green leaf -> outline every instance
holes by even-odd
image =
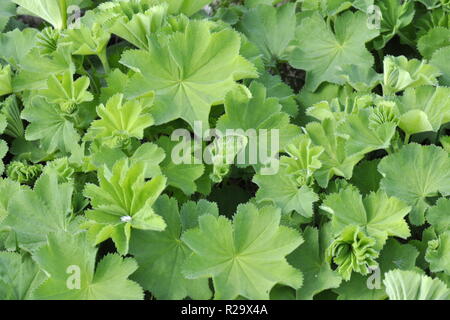
[[[0,4],[0,32],[2,32],[7,24],[10,18],[16,15],[16,7],[13,2],[5,1]]]
[[[383,61],[384,76],[383,85],[383,91],[384,95],[393,95],[408,88],[414,88],[426,85],[437,85],[437,79],[440,75],[439,69],[427,63],[423,59],[422,61],[415,59],[408,60],[406,57],[402,56],[396,57],[390,56],[386,56]]]
[[[416,144],[409,144],[396,153],[388,156],[382,159],[378,167],[379,172],[384,176],[381,182],[381,188],[385,190],[388,195],[397,197],[413,207],[409,217],[411,222],[416,225],[422,225],[424,222],[424,213],[429,206],[425,201],[427,198],[436,196],[440,193],[445,196],[450,195],[450,185],[448,182],[450,178],[450,160],[447,153],[441,148],[434,146],[423,146]]]
[[[301,24],[297,27],[296,36],[296,41],[299,43],[293,51],[289,60],[290,64],[298,69],[302,69],[307,71],[307,75],[305,87],[308,90],[315,91],[321,83],[326,81],[335,83],[342,84],[343,82],[339,75],[339,67],[347,64],[351,64],[366,68],[370,68],[373,64],[374,60],[372,56],[365,46],[365,43],[375,38],[379,34],[377,29],[368,29],[367,16],[361,12],[353,13],[348,11],[336,17],[333,31],[326,23],[320,15],[315,14],[302,20]]]
[[[197,12],[205,6],[212,2],[212,0],[175,0],[171,1],[163,0],[155,0],[152,2],[159,3],[169,3],[169,13],[174,14],[182,13],[188,16],[190,16]]]
[[[367,9],[371,6],[369,5],[373,5],[374,0],[322,0],[322,2],[326,2],[322,5],[326,8],[328,15],[335,15],[351,7],[354,7],[364,12],[367,12]]]
[[[0,112],[4,115],[7,121],[7,126],[5,129],[4,133],[14,138],[24,137],[24,127],[22,121],[20,117],[20,111],[18,101],[16,95],[11,95],[0,103],[0,108],[1,108]]]
[[[350,179],[352,176],[354,166],[364,157],[360,154],[347,155],[346,150],[346,146],[347,142],[344,138],[337,135],[336,128],[336,122],[332,119],[323,119],[322,123],[312,122],[307,125],[306,128],[307,133],[314,145],[323,147],[324,151],[319,158],[322,163],[322,167],[315,172],[315,177],[318,183],[322,187],[326,187],[331,179],[335,175]]]
[[[333,271],[325,260],[325,251],[329,244],[330,240],[330,234],[328,226],[322,225],[320,230],[309,226],[304,230],[303,235],[306,242],[288,256],[288,261],[295,267],[301,270],[304,276],[304,281],[303,285],[296,293],[296,298],[300,300],[312,300],[316,294],[331,288],[337,288],[341,283],[341,278],[336,271]]]
[[[143,299],[143,290],[139,285],[128,278],[138,267],[134,259],[128,258],[124,259],[116,254],[108,254],[96,265],[96,259],[97,249],[88,242],[84,233],[76,235],[61,232],[50,234],[46,245],[36,252],[34,259],[48,275],[48,279],[35,291],[34,298],[41,300],[138,300]]]
[[[209,24],[204,21],[191,21],[186,27],[184,32],[179,32],[163,37],[158,41],[152,41],[148,51],[138,50],[125,51],[120,62],[137,73],[131,79],[125,92],[126,98],[135,98],[148,96],[151,92],[155,92],[155,106],[151,109],[157,124],[161,124],[180,118],[186,121],[193,127],[195,121],[201,121],[205,130],[209,127],[208,120],[211,106],[222,103],[226,93],[236,86],[236,80],[257,76],[252,64],[239,55],[240,45],[240,37],[235,31],[227,29],[214,33],[210,31]]]
[[[359,111],[358,114],[350,114],[347,118],[338,128],[338,132],[347,138],[347,142],[345,147],[347,155],[361,154],[365,154],[375,150],[384,149],[389,148],[391,140],[395,134],[396,126],[396,122],[386,122],[374,125],[370,123],[370,118],[374,111],[373,109],[365,109]]]
[[[434,229],[438,234],[443,233],[450,230],[450,199],[440,198],[436,203],[436,205],[432,207],[428,210],[426,218],[428,222],[432,225]]]
[[[373,68],[366,68],[359,65],[350,64],[341,66],[339,72],[340,77],[353,88],[357,91],[364,92],[370,92],[374,88],[380,83],[382,79],[382,75],[377,73]]]
[[[20,254],[13,252],[4,252],[0,251],[0,300],[27,300],[32,298],[32,294],[34,290],[41,282],[44,278],[38,267],[29,256],[21,256]]]
[[[70,152],[79,141],[80,137],[75,128],[73,123],[69,121],[58,105],[51,104],[47,102],[43,98],[35,97],[28,106],[27,104],[22,112],[21,117],[31,123],[27,127],[25,133],[25,138],[29,141],[34,141],[39,140],[40,147],[44,148],[47,153],[52,153],[58,150],[65,152]]]
[[[437,50],[450,45],[450,29],[445,28],[441,27],[437,27],[429,30],[426,35],[421,37],[418,42],[418,49],[424,58],[430,59]]]
[[[430,64],[438,68],[442,74],[441,81],[443,85],[450,86],[450,67],[448,63],[448,57],[450,54],[450,46],[448,46],[443,48],[436,51],[433,55],[430,61]]]
[[[25,58],[30,51],[36,44],[37,32],[35,29],[28,28],[23,30],[16,29],[12,31],[5,33],[0,34],[0,57],[12,65],[13,67],[18,68],[24,62]]]
[[[19,183],[10,179],[5,179],[1,178],[0,181],[0,226],[2,222],[7,216],[8,214],[7,208],[8,210],[8,205],[12,197],[18,192],[23,189]]]
[[[388,239],[378,259],[379,265],[376,269],[372,269],[370,274],[365,276],[358,274],[353,274],[351,280],[347,282],[343,282],[340,287],[332,290],[338,294],[338,300],[383,300],[387,298],[384,285],[382,282],[383,275],[387,272],[394,269],[411,270],[415,268],[415,262],[419,253],[412,245],[406,244],[401,244],[397,241],[393,239]]]
[[[203,200],[197,204],[193,202],[189,202],[184,205],[180,214],[178,210],[178,204],[176,200],[164,195],[157,200],[154,206],[155,212],[163,217],[167,224],[167,228],[163,232],[149,231],[139,231],[133,232],[130,243],[130,253],[132,253],[139,264],[139,268],[133,276],[134,279],[153,294],[158,299],[171,299],[178,300],[186,298],[186,296],[196,299],[209,299],[211,295],[207,279],[199,279],[193,280],[185,278],[181,272],[183,264],[192,252],[180,239],[182,232],[196,226],[199,217],[206,214],[218,215],[217,208],[208,211],[204,206],[206,204],[214,207],[214,205]],[[190,225],[182,224],[182,219],[187,219]]]
[[[11,80],[12,78],[11,66],[9,65],[2,67],[0,64],[0,97],[2,96],[11,94],[13,92]]]
[[[268,5],[260,5],[247,11],[244,15],[238,27],[248,38],[252,42],[256,44],[263,55],[265,60],[270,64],[276,63],[277,60],[287,60],[287,54],[286,49],[295,35],[296,21],[295,6],[292,2],[276,8]]]
[[[187,195],[191,195],[197,191],[197,187],[195,183],[204,173],[204,165],[192,156],[192,151],[187,153],[190,160],[189,163],[179,163],[174,160],[175,147],[178,145],[175,141],[171,141],[168,137],[161,137],[156,143],[164,150],[166,157],[160,166],[162,172],[167,178],[167,184],[181,190]],[[188,147],[191,147],[190,143]]]
[[[144,130],[152,125],[154,121],[152,117],[148,112],[148,108],[141,102],[137,100],[123,101],[123,94],[118,93],[109,99],[105,105],[101,104],[97,107],[97,113],[101,119],[93,121],[83,140],[90,141],[96,140],[109,147],[116,148],[127,147],[131,142],[130,138],[142,139],[144,134]]]
[[[386,287],[386,292],[388,295],[390,300],[448,300],[450,296],[450,291],[443,282],[437,279],[433,279],[425,275],[422,275],[413,271],[408,271],[394,270],[387,273],[383,281]]]
[[[287,150],[289,157],[283,156],[280,160],[280,168],[278,172],[273,175],[265,174],[261,173],[256,175],[253,180],[259,187],[256,196],[256,201],[261,202],[269,201],[282,209],[282,213],[286,214],[294,211],[307,218],[313,217],[313,203],[320,199],[311,188],[314,172],[322,166],[319,158],[323,151],[323,147],[312,146],[311,140],[306,136],[302,136],[299,140],[287,146]]]
[[[76,107],[84,102],[92,101],[94,97],[88,90],[90,83],[89,77],[84,76],[79,78],[74,81],[71,72],[65,72],[60,80],[54,75],[50,76],[47,82],[47,89],[41,91],[40,94],[44,96],[49,103],[54,104],[59,104],[63,112],[72,112]]]
[[[239,165],[247,166],[251,164],[257,168],[269,166],[272,160],[278,152],[282,149],[295,137],[301,132],[298,127],[290,123],[290,119],[289,115],[282,111],[282,107],[276,97],[268,98],[266,89],[261,83],[253,81],[250,86],[250,97],[247,89],[240,87],[228,93],[225,99],[225,114],[218,119],[216,127],[225,136],[228,129],[233,129],[237,135],[239,133],[247,138],[249,142],[246,147],[238,154],[238,159],[243,159],[244,161],[239,161]],[[272,142],[277,136],[278,133],[278,146]],[[258,150],[256,155],[253,149],[256,145]]]
[[[263,84],[267,88],[267,97],[273,97],[277,98],[282,106],[282,111],[288,114],[292,117],[295,117],[298,113],[298,106],[296,101],[294,92],[289,85],[283,82],[280,76],[276,75],[274,76],[269,73],[265,73],[260,76],[257,81]]]
[[[44,243],[48,234],[52,232],[65,231],[75,231],[77,226],[77,221],[71,217],[72,209],[72,205],[71,201],[73,192],[73,186],[69,183],[58,183],[56,175],[42,175],[36,182],[33,190],[27,189],[22,189],[13,193],[12,197],[9,201],[7,209],[8,215],[2,224],[10,227],[15,232],[19,246],[28,251],[32,251]]]
[[[136,13],[130,18],[125,15],[118,18],[111,27],[109,31],[114,34],[124,39],[140,49],[148,50],[150,45],[149,42],[150,41],[149,37],[156,32],[160,31],[166,21],[167,9],[168,9],[167,5],[161,5],[159,6],[153,6],[143,13]]]
[[[332,260],[337,266],[337,271],[342,277],[346,281],[350,280],[352,273],[356,272],[360,274],[365,275],[378,266],[376,259],[379,255],[379,253],[376,249],[376,240],[373,238],[366,235],[364,231],[361,230],[359,226],[353,225],[347,225],[338,235],[327,249],[326,254],[326,260],[329,264]]]
[[[287,263],[285,257],[303,242],[302,238],[296,231],[279,225],[281,215],[279,210],[272,207],[265,207],[259,210],[252,204],[240,205],[232,222],[224,217],[215,217],[211,215],[204,215],[199,218],[199,228],[186,231],[182,237],[182,241],[195,252],[187,261],[184,268],[185,275],[191,279],[212,277],[215,290],[215,299],[233,299],[238,297],[239,295],[248,299],[268,299],[271,288],[278,283],[284,284],[294,288],[299,288],[302,283],[302,274]]]
[[[323,204],[332,214],[332,228],[334,235],[339,234],[349,225],[360,226],[367,235],[376,239],[377,243],[376,248],[380,250],[389,236],[394,236],[406,239],[410,236],[409,227],[404,218],[411,209],[402,201],[393,197],[389,197],[381,190],[375,193],[371,193],[363,198],[355,188],[350,187],[342,190],[337,193],[331,194],[326,197]]]
[[[110,39],[110,34],[99,24],[96,23],[92,26],[80,25],[79,27],[66,30],[61,36],[61,44],[65,44],[71,47],[71,52],[76,55],[96,55],[101,56],[106,51],[106,47]]]
[[[389,41],[397,34],[401,35],[400,39],[404,39],[402,32],[402,30],[412,22],[415,14],[414,1],[407,1],[403,2],[395,0],[380,0],[376,3],[379,8],[381,16],[380,33],[382,34],[374,42],[375,49],[380,49],[384,47],[388,41]]]
[[[46,89],[48,78],[52,75],[61,75],[68,71],[73,75],[75,72],[75,66],[72,60],[68,46],[59,46],[57,50],[48,55],[41,54],[37,48],[33,48],[26,56],[24,56],[20,64],[20,71],[13,80],[13,86],[14,92],[18,92],[28,90],[33,90]]]
[[[377,167],[379,163],[380,159],[374,159],[376,160],[364,161],[360,162],[354,169],[354,173],[351,179],[350,178],[350,183],[357,187],[362,194],[365,195],[369,194],[371,192],[376,192],[379,188],[380,182],[382,178],[381,174],[377,171]]]
[[[54,29],[62,29],[66,28],[67,24],[67,10],[68,6],[72,1],[69,0],[68,2],[64,1],[44,0],[37,1],[31,0],[12,0],[12,2],[16,3],[27,11],[34,15],[39,17],[53,25]]]
[[[429,241],[425,256],[425,260],[430,264],[430,272],[439,272],[443,271],[448,275],[450,275],[450,229],[440,234],[437,239]]]
[[[154,213],[152,206],[166,186],[166,178],[162,176],[156,176],[150,181],[145,181],[146,162],[138,162],[130,166],[128,159],[117,161],[110,172],[106,167],[98,172],[99,186],[92,184],[87,184],[84,193],[89,198],[93,208],[87,211],[86,215],[90,222],[86,224],[90,239],[96,244],[104,241],[109,238],[113,240],[119,253],[126,255],[128,251],[131,229],[151,230],[162,231],[167,226],[162,217]]]

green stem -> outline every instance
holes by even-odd
[[[411,134],[405,133],[404,144],[408,144],[409,143],[410,135]]]
[[[62,22],[62,29],[67,29],[67,22],[68,18],[67,17],[67,5],[66,0],[58,0]]]
[[[110,72],[110,68],[107,55],[106,52],[106,47],[105,49],[101,51],[98,55],[99,58],[101,62],[104,69],[105,73],[109,73]]]

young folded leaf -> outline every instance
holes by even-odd
[[[119,253],[125,256],[128,252],[130,236],[133,229],[151,230],[162,231],[167,226],[162,217],[154,213],[152,206],[166,186],[166,178],[158,175],[149,181],[145,181],[145,162],[138,162],[130,166],[128,158],[116,162],[111,172],[105,167],[98,172],[99,186],[92,184],[87,184],[84,193],[90,200],[93,209],[86,210],[86,217],[90,220],[84,225],[88,230],[88,234],[93,243],[98,244],[109,238],[113,240]]]
[[[131,142],[132,138],[143,139],[144,130],[148,127],[154,124],[153,118],[149,112],[149,108],[138,100],[124,101],[123,94],[117,94],[108,100],[106,106],[102,104],[97,107],[97,113],[101,119],[93,121],[84,138],[87,142],[96,140],[112,148],[126,148]]]
[[[377,241],[372,245],[378,252],[384,245],[389,235],[406,239],[411,235],[408,225],[404,219],[411,209],[405,202],[393,197],[389,197],[382,191],[371,193],[363,198],[357,189],[353,187],[349,187],[338,192],[328,195],[324,200],[323,205],[328,211],[332,213],[332,228],[334,235],[340,235],[347,226],[352,225],[359,226],[366,236],[373,238]]]

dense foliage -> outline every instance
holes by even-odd
[[[0,299],[431,299],[450,299],[450,2],[446,0],[314,0],[291,1],[269,0],[223,1],[202,0],[2,0],[0,4],[0,158]],[[235,133],[207,137],[212,130]]]

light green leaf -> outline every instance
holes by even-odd
[[[36,44],[37,29],[28,28],[23,30],[16,29],[12,31],[5,33],[0,34],[0,57],[9,63],[17,69],[24,61],[25,57]]]
[[[381,36],[374,41],[374,45],[377,50],[385,47],[386,43],[392,39],[397,34],[401,35],[400,39],[403,39],[402,30],[412,22],[415,14],[414,1],[405,1],[403,2],[395,0],[380,0],[375,3],[379,8],[381,16],[380,32]]]
[[[425,259],[430,265],[430,272],[439,272],[443,271],[448,275],[450,275],[450,229],[440,234],[437,239],[432,240],[428,242],[428,247],[425,255]]]
[[[450,195],[450,160],[447,153],[441,148],[434,146],[423,146],[416,144],[409,144],[396,153],[383,158],[380,163],[378,169],[383,176],[381,183],[381,188],[385,190],[388,195],[397,197],[413,207],[409,217],[411,222],[416,225],[422,225],[424,222],[424,213],[429,206],[425,201],[427,198],[436,196],[440,193],[445,196]]]
[[[362,92],[369,92],[379,84],[380,84],[382,79],[382,75],[377,73],[373,68],[366,68],[359,65],[350,64],[341,66],[338,73],[342,79],[351,86],[357,91]]]
[[[442,74],[441,81],[443,85],[450,86],[450,66],[448,63],[448,58],[450,54],[450,46],[448,46],[443,48],[436,51],[433,55],[430,61],[430,64],[438,68]]]
[[[98,172],[99,186],[92,184],[87,184],[84,193],[90,200],[93,208],[87,211],[86,215],[90,222],[86,224],[90,238],[96,244],[112,238],[117,248],[118,252],[124,255],[128,253],[129,242],[131,229],[153,230],[160,231],[164,230],[166,225],[162,217],[154,213],[152,205],[166,187],[166,178],[162,176],[156,176],[150,181],[145,181],[146,166],[145,162],[138,162],[130,166],[128,159],[117,161],[110,172],[106,167]]]
[[[450,230],[450,199],[444,198],[440,198],[436,203],[436,205],[432,207],[428,210],[426,218],[428,222],[432,225],[435,231],[439,234]]]
[[[143,290],[139,285],[127,278],[138,268],[136,261],[131,258],[123,258],[116,254],[106,255],[96,266],[96,259],[97,249],[88,241],[84,232],[77,235],[62,232],[48,235],[48,243],[37,251],[34,258],[43,270],[48,274],[48,279],[34,292],[34,298],[42,300],[143,300]]]
[[[70,152],[80,139],[79,135],[74,127],[74,124],[66,118],[58,105],[51,104],[47,102],[43,98],[37,97],[32,100],[30,104],[25,106],[24,110],[22,112],[21,117],[31,123],[27,127],[25,133],[25,138],[29,141],[39,140],[39,144],[48,153],[52,153],[58,150],[65,152]]]
[[[338,294],[338,300],[383,300],[387,298],[384,285],[381,281],[385,273],[393,269],[410,270],[414,269],[416,259],[419,253],[412,245],[406,244],[401,244],[397,241],[393,239],[388,239],[378,259],[379,265],[376,269],[372,269],[370,273],[365,276],[358,274],[353,274],[350,281],[344,282],[337,288],[332,290]]]
[[[322,167],[315,172],[315,177],[318,183],[322,187],[326,187],[331,178],[336,175],[349,179],[352,177],[353,168],[363,157],[363,155],[359,154],[348,155],[345,150],[347,142],[344,138],[337,135],[336,128],[336,122],[332,119],[328,118],[323,120],[322,123],[312,122],[307,125],[306,128],[307,133],[314,145],[323,147],[324,151],[319,158],[322,163]]]
[[[256,174],[253,180],[259,187],[256,196],[257,202],[263,202],[267,201],[271,202],[282,209],[282,213],[286,214],[294,211],[307,218],[313,217],[313,203],[319,200],[318,196],[311,188],[313,182],[313,173],[322,166],[319,158],[323,151],[323,147],[313,146],[309,138],[303,135],[294,143],[287,146],[286,151],[290,157],[282,156],[279,163],[280,168],[278,172],[273,175],[265,174]]]
[[[247,138],[249,142],[245,148],[238,155],[238,159],[242,159],[245,161],[239,161],[239,165],[247,166],[251,164],[257,168],[269,166],[271,159],[295,137],[300,133],[300,129],[296,126],[290,123],[290,118],[288,114],[284,113],[278,99],[274,98],[268,98],[266,89],[261,83],[253,81],[250,86],[250,98],[248,90],[242,87],[237,88],[228,93],[225,99],[225,113],[217,122],[216,128],[220,130],[224,136],[228,129],[233,129],[237,135],[239,133]],[[276,134],[280,138],[276,141]],[[257,153],[253,150],[257,146]],[[273,143],[274,139],[277,145]]]
[[[105,105],[101,104],[97,107],[97,113],[101,119],[93,121],[84,138],[87,141],[97,140],[108,147],[115,148],[123,148],[128,146],[131,142],[131,138],[142,139],[146,128],[153,125],[154,121],[147,106],[137,100],[123,101],[123,94],[118,93],[109,99]]]
[[[160,5],[152,7],[143,13],[136,13],[130,18],[125,15],[122,16],[117,19],[109,30],[112,33],[124,39],[140,49],[148,50],[150,46],[150,41],[149,37],[156,32],[160,31],[166,21],[168,5]]]
[[[443,282],[437,279],[433,279],[425,275],[422,275],[413,271],[408,271],[394,270],[387,273],[383,281],[386,287],[386,292],[388,295],[390,300],[448,300],[450,296],[450,291]]]
[[[0,181],[0,224],[1,226],[1,222],[5,219],[8,214],[7,208],[10,201],[14,195],[18,192],[23,189],[18,182],[14,181],[10,179],[5,179],[1,178]]]
[[[138,263],[139,267],[133,278],[158,299],[171,299],[178,300],[183,299],[187,296],[196,299],[209,299],[212,293],[209,288],[207,279],[199,279],[193,280],[185,278],[182,274],[181,270],[185,260],[193,253],[180,239],[182,232],[191,228],[181,224],[183,219],[189,219],[195,217],[190,223],[194,228],[199,216],[206,214],[215,214],[217,217],[217,206],[215,211],[202,210],[203,208],[197,208],[202,211],[196,211],[197,204],[190,202],[184,205],[180,216],[177,201],[164,195],[157,200],[154,206],[155,212],[163,217],[167,224],[167,228],[163,232],[149,231],[139,231],[133,232],[130,243],[130,251],[134,256]],[[187,206],[192,207],[196,213],[193,213]],[[203,200],[198,206],[203,206],[204,200]]]
[[[193,151],[188,152],[188,156],[190,160],[189,163],[179,163],[173,158],[174,149],[177,145],[177,142],[171,140],[167,137],[161,137],[157,143],[164,151],[166,155],[165,159],[160,165],[162,173],[166,176],[168,185],[172,186],[181,190],[187,195],[190,195],[197,191],[197,187],[195,181],[199,179],[204,172],[204,165],[191,155]],[[188,148],[191,148],[190,142]]]
[[[266,62],[273,64],[280,60],[287,60],[286,50],[289,44],[295,35],[296,22],[295,7],[294,3],[288,3],[277,8],[267,5],[260,5],[247,11],[244,15],[239,25],[239,29],[247,36],[250,41],[256,44],[263,55]]]
[[[450,29],[445,28],[441,27],[437,27],[429,30],[426,35],[421,37],[418,42],[418,49],[424,58],[430,59],[437,50],[450,45]]]
[[[32,294],[35,288],[40,284],[44,277],[37,266],[29,256],[21,256],[20,254],[13,252],[4,252],[0,251],[0,300],[27,300],[32,298]]]
[[[67,27],[67,10],[68,6],[72,1],[68,1],[42,0],[37,1],[33,0],[12,0],[12,2],[16,3],[27,11],[36,16],[41,18],[51,24],[52,24],[55,29],[63,29]]]
[[[96,23],[92,26],[87,26],[82,24],[78,27],[69,29],[62,33],[60,43],[65,44],[71,47],[71,52],[76,55],[97,55],[102,58],[102,54],[105,54],[107,44],[108,44],[111,35],[104,29],[102,25]]]
[[[165,36],[156,41],[152,41],[148,51],[138,50],[125,51],[120,62],[137,73],[131,79],[125,92],[126,98],[137,98],[147,96],[153,92],[155,93],[155,106],[151,109],[157,124],[161,124],[180,118],[186,121],[193,127],[195,121],[201,121],[205,130],[209,127],[208,118],[211,106],[222,103],[226,93],[236,86],[236,80],[257,76],[252,64],[239,55],[240,45],[240,37],[234,30],[226,29],[212,34],[208,23],[204,21],[191,21],[186,27],[184,31]]]
[[[404,218],[411,209],[402,201],[393,197],[389,197],[381,190],[375,193],[371,193],[363,198],[358,191],[352,187],[340,190],[340,192],[328,195],[323,202],[323,206],[327,207],[332,213],[332,230],[335,235],[340,234],[347,226],[351,225],[360,226],[367,235],[377,240],[376,248],[380,250],[389,236],[395,236],[405,239],[410,236],[409,227]]]
[[[325,290],[338,287],[341,283],[341,278],[336,272],[331,269],[329,265],[325,260],[325,251],[329,244],[330,240],[329,229],[327,225],[322,225],[320,231],[313,227],[307,227],[302,234],[306,242],[288,256],[288,261],[295,267],[301,270],[304,276],[304,281],[303,285],[296,293],[296,298],[300,300],[312,300],[315,295]]]
[[[366,109],[358,111],[358,114],[350,114],[342,124],[338,126],[338,132],[347,138],[347,142],[345,147],[347,155],[360,154],[365,154],[375,150],[384,149],[389,148],[391,140],[395,134],[396,126],[396,122],[386,122],[375,125],[369,120],[375,109]]]
[[[184,268],[185,275],[191,279],[212,277],[215,290],[215,299],[233,299],[238,297],[239,295],[248,299],[268,299],[271,288],[278,283],[287,285],[294,288],[299,288],[302,283],[302,274],[287,263],[285,257],[303,242],[302,238],[296,231],[279,225],[281,215],[279,210],[272,207],[265,207],[259,210],[252,204],[240,205],[232,222],[223,216],[217,217],[210,215],[204,215],[199,218],[199,228],[190,230],[183,234],[182,241],[195,252],[187,261]]]
[[[350,224],[341,231],[326,250],[326,261],[329,263],[334,262],[337,266],[336,270],[342,277],[346,281],[350,280],[352,273],[355,272],[363,275],[367,275],[372,270],[378,266],[377,259],[379,255],[379,251],[376,250],[376,241],[374,238],[367,236],[363,230],[361,230],[359,226]]]
[[[27,55],[23,57],[20,66],[20,71],[13,80],[13,88],[14,92],[18,92],[28,90],[33,90],[46,89],[48,78],[52,75],[61,75],[68,71],[72,74],[75,74],[75,66],[72,60],[68,46],[60,46],[57,50],[48,55],[41,54],[37,48],[32,49]]]
[[[390,56],[385,56],[383,63],[384,74],[383,85],[383,91],[384,95],[395,95],[395,93],[405,90],[407,88],[414,88],[426,85],[437,85],[437,78],[441,75],[438,69],[422,60],[413,59],[409,60],[403,56],[396,57]]]
[[[289,60],[290,64],[298,69],[302,69],[307,71],[307,75],[305,87],[308,90],[315,91],[321,83],[326,81],[335,83],[342,84],[343,82],[339,75],[339,67],[348,64],[353,64],[362,67],[369,68],[374,64],[374,60],[372,56],[365,46],[365,43],[378,36],[379,32],[375,29],[369,29],[366,15],[361,12],[353,13],[348,11],[337,17],[334,26],[334,31],[326,23],[320,15],[315,14],[310,17],[305,18],[297,28],[296,34],[297,46],[293,51]]]
[[[59,104],[62,111],[70,113],[75,109],[77,105],[87,102],[92,101],[94,97],[88,90],[90,83],[89,78],[85,76],[77,78],[74,82],[71,72],[65,72],[59,80],[54,74],[50,76],[47,82],[47,89],[41,91],[40,94],[46,98],[49,103],[54,104]]]
[[[48,234],[52,232],[65,231],[70,231],[75,232],[77,223],[70,215],[72,212],[72,205],[71,201],[73,192],[73,186],[69,183],[58,183],[56,175],[42,175],[36,182],[33,190],[27,189],[22,189],[14,193],[9,201],[7,209],[8,215],[2,224],[10,227],[15,232],[19,246],[28,251],[32,251],[44,243]]]

